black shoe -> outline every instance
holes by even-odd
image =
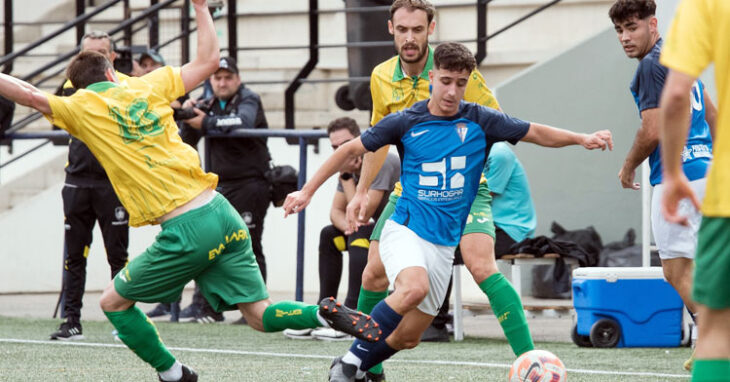
[[[384,382],[386,381],[385,374],[384,372],[379,374],[373,373],[369,371],[366,374],[365,381],[368,382]]]
[[[211,323],[224,322],[225,318],[222,313],[211,311],[205,311],[194,317],[187,322],[196,323]]]
[[[179,322],[180,314],[180,304],[179,302],[175,302],[170,304],[170,322]]]
[[[349,308],[336,301],[333,297],[323,298],[319,305],[319,314],[333,329],[350,334],[362,340],[370,342],[375,342],[379,340],[382,332],[378,325],[370,316]]]
[[[245,317],[241,316],[240,318],[232,323],[234,325],[248,325],[247,320],[246,321]]]
[[[82,332],[82,328],[80,324],[76,323],[64,322],[60,325],[58,330],[50,335],[50,339],[53,340],[71,341],[84,339]]]
[[[354,382],[356,381],[355,377],[358,369],[356,365],[346,363],[342,361],[342,357],[338,357],[333,360],[330,368],[328,381],[335,382]]]
[[[440,328],[430,325],[424,332],[421,337],[421,342],[449,342],[449,338],[448,329],[444,326]]]
[[[146,313],[147,316],[151,318],[165,316],[169,314],[170,314],[170,304],[160,303],[159,303],[151,310]]]
[[[188,306],[182,310],[180,311],[179,318],[191,318],[195,317],[199,315],[201,310],[201,307],[197,304],[192,303]]]
[[[174,382],[197,382],[198,380],[198,376],[196,372],[192,369],[185,365],[182,365],[182,377],[176,381]],[[159,381],[165,382],[162,378],[158,376]]]

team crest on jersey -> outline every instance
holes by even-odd
[[[460,138],[462,143],[465,141],[465,138],[468,131],[468,126],[464,123],[457,123],[456,126],[456,131]]]

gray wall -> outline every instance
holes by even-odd
[[[613,152],[588,151],[580,147],[549,149],[521,142],[514,148],[528,175],[538,216],[537,234],[549,235],[550,222],[556,221],[569,229],[582,228],[592,224],[602,236],[604,243],[621,239],[628,228],[636,228],[638,238],[641,234],[641,192],[621,189],[617,174],[628,151],[640,122],[637,110],[628,89],[637,61],[626,58],[612,29],[607,29],[573,48],[526,71],[496,87],[497,96],[505,112],[520,118],[580,132],[610,129],[614,136],[615,147]]]

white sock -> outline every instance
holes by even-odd
[[[317,311],[316,315],[319,322],[320,322],[321,326],[327,328],[331,328],[331,327],[327,321],[321,316],[319,311]]]
[[[182,377],[182,365],[179,361],[175,361],[175,362],[171,368],[165,371],[159,373],[160,378],[164,381],[179,381]]]
[[[348,352],[344,357],[343,355],[342,361],[348,364],[354,365],[359,369],[363,361],[359,358],[353,353],[349,351]]]

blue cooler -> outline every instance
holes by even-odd
[[[574,269],[572,287],[576,321],[572,335],[573,341],[580,346],[611,347],[678,347],[682,339],[683,302],[671,285],[664,280],[662,267],[590,267]]]

